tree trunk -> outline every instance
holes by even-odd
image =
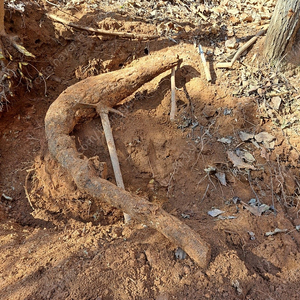
[[[299,38],[300,32],[300,0],[278,0],[270,24],[267,34],[264,49],[264,53],[265,57],[269,60],[272,65],[291,62],[289,63],[299,64],[300,62],[299,56],[300,52],[300,42]],[[298,57],[298,61],[294,61],[294,57]]]

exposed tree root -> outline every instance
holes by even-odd
[[[45,120],[46,134],[50,152],[64,168],[68,170],[79,189],[83,190],[95,198],[101,199],[118,208],[140,222],[159,231],[176,245],[180,247],[202,268],[206,268],[210,259],[210,247],[196,232],[173,216],[169,214],[155,204],[149,202],[145,199],[131,194],[109,182],[98,177],[92,161],[76,151],[74,138],[69,135],[76,124],[76,113],[81,107],[80,103],[84,105],[96,105],[96,112],[107,111],[131,94],[144,84],[163,72],[172,68],[180,62],[177,56],[170,51],[161,51],[154,55],[141,59],[135,66],[112,72],[88,78],[66,89],[49,108]],[[84,109],[80,112],[84,115]]]
[[[160,36],[158,35],[153,35],[139,34],[123,32],[117,32],[113,31],[103,30],[96,28],[88,27],[79,25],[68,21],[53,14],[47,14],[47,16],[53,20],[77,29],[82,30],[83,30],[97,34],[102,35],[116,36],[122,38],[126,38],[142,40],[148,40],[160,38]]]

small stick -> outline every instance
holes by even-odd
[[[217,68],[231,68],[235,62],[241,55],[241,54],[253,44],[255,43],[259,36],[263,35],[266,31],[266,29],[260,31],[246,43],[238,50],[230,62],[218,63],[216,65]]]
[[[96,28],[88,27],[75,24],[57,16],[52,14],[47,14],[47,16],[53,20],[61,23],[78,29],[87,31],[92,32],[96,34],[105,35],[117,36],[123,38],[129,38],[141,40],[147,40],[160,38],[160,36],[158,35],[153,35],[139,34],[123,32],[116,32],[98,29]]]
[[[203,65],[207,81],[210,82],[212,80],[210,72],[209,67],[207,64],[204,54],[203,50],[202,49],[201,44],[199,44],[199,51]]]
[[[29,169],[28,171],[27,169],[27,174],[25,180],[24,191],[25,189],[26,198],[27,198],[30,205],[33,211],[35,210],[35,209],[31,201],[28,191],[27,185],[29,176],[32,171],[34,171],[34,169]]]
[[[200,202],[201,204],[205,198],[208,191],[210,184],[209,186],[209,182],[208,184],[202,198]]]
[[[172,68],[171,79],[171,107],[170,116],[170,120],[173,121],[175,120],[175,117],[177,109],[176,103],[175,92],[175,67]]]
[[[199,16],[205,21],[209,20],[208,19],[208,17],[206,17],[203,13],[199,12],[198,11]]]
[[[112,164],[117,186],[123,189],[125,189],[125,188],[120,168],[120,166],[114,141],[114,140],[110,123],[108,116],[108,112],[103,111],[99,113],[100,115],[103,128],[108,148]],[[125,223],[129,222],[131,218],[128,214],[124,213],[124,217]]]

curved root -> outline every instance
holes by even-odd
[[[183,249],[199,266],[206,268],[210,259],[210,246],[195,232],[185,224],[156,205],[143,198],[133,195],[109,182],[98,177],[92,163],[88,158],[77,152],[74,139],[69,135],[76,124],[76,113],[80,108],[79,103],[86,105],[97,105],[97,110],[111,108],[135,91],[145,83],[163,72],[172,68],[178,64],[179,60],[174,53],[161,51],[155,55],[141,59],[135,66],[112,72],[88,78],[66,89],[49,108],[45,120],[45,128],[50,152],[64,168],[68,170],[79,189],[88,193],[93,197],[103,200],[123,211],[139,222],[156,229],[175,244]]]

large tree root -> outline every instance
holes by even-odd
[[[156,205],[143,198],[131,194],[98,176],[92,161],[83,155],[77,152],[74,139],[70,134],[76,124],[78,110],[81,109],[81,114],[85,113],[81,105],[95,105],[98,113],[109,110],[144,84],[163,72],[172,68],[179,63],[179,59],[170,51],[162,51],[154,55],[141,59],[135,66],[112,72],[88,78],[66,89],[49,108],[45,120],[45,128],[50,152],[64,168],[68,170],[79,189],[89,193],[92,197],[103,200],[123,211],[139,222],[156,229],[176,245],[180,247],[201,267],[207,267],[210,257],[210,246],[195,232],[189,227]]]

